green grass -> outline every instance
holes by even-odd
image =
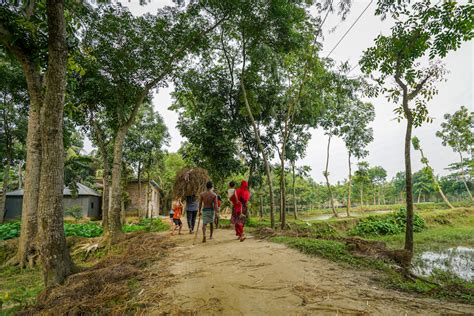
[[[305,254],[318,256],[352,267],[356,266],[359,267],[369,267],[379,269],[385,269],[386,265],[383,261],[367,258],[354,257],[349,251],[348,247],[344,243],[332,240],[308,238],[303,238],[280,236],[271,238],[272,242],[282,243],[288,245],[289,247],[297,249]]]
[[[74,236],[92,238],[101,236],[103,232],[100,222],[87,222],[83,223],[65,222],[64,224],[65,236]],[[161,221],[161,219],[141,219],[138,223],[132,224],[126,224],[123,228],[124,232],[144,231],[147,232],[157,232],[169,230],[169,226]],[[17,221],[1,224],[0,225],[0,240],[5,240],[19,237],[20,233],[20,222]]]
[[[0,314],[3,315],[8,315],[12,314],[26,306],[34,304],[36,297],[43,289],[43,284],[40,270],[39,268],[31,269],[20,269],[16,267],[7,266],[7,267],[0,267],[0,307],[1,305]]]

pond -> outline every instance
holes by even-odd
[[[378,210],[376,211],[351,211],[351,216],[356,217],[369,215],[384,214],[390,213],[394,211],[390,210]],[[333,213],[327,213],[329,214],[312,215],[302,218],[303,221],[325,220],[327,220],[334,217]],[[344,211],[344,213],[338,213],[338,214],[340,218],[347,217],[347,215]]]
[[[433,273],[434,270],[439,270],[449,272],[467,281],[471,281],[474,280],[474,248],[464,247],[456,247],[447,249],[440,251],[427,251],[420,254],[414,258],[413,262],[414,268],[413,270],[415,274],[422,276],[428,276]]]

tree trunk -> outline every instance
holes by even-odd
[[[286,190],[285,169],[285,143],[283,143],[282,146],[280,158],[280,166],[281,170],[280,181],[280,202],[281,222],[281,229],[285,229],[286,219]]]
[[[102,225],[103,231],[104,236],[108,235],[109,231],[109,213],[110,191],[110,165],[108,160],[108,156],[103,154],[103,162],[104,166],[103,173],[103,179],[102,214]]]
[[[259,215],[260,219],[263,219],[263,197],[261,194],[259,197]]]
[[[330,204],[335,217],[338,217],[338,214],[335,209],[334,204],[334,200],[331,186],[329,180],[328,165],[329,167],[329,158],[330,144],[332,136],[330,135],[328,139],[327,152],[326,166],[325,168],[324,175],[326,180],[326,184],[328,189],[330,200]]]
[[[467,192],[472,202],[474,199],[471,193],[466,180],[464,168],[464,162],[463,157],[461,152],[459,152],[460,160],[461,166],[460,164],[461,170],[461,174],[462,180],[466,189]]]
[[[18,189],[21,190],[23,185],[22,168],[23,170],[23,162],[19,162],[18,167]]]
[[[292,184],[293,198],[294,210],[293,208],[294,214],[294,219],[297,220],[297,202],[295,184],[296,180],[295,171],[295,161],[292,161]]]
[[[3,193],[0,200],[0,223],[4,223],[5,213],[6,195],[8,191],[9,183],[9,182],[10,162],[7,162],[4,167],[3,184]]]
[[[360,207],[362,210],[363,206],[363,185],[361,182],[360,193]]]
[[[141,174],[141,168],[140,163],[139,163],[137,175],[138,185],[138,193],[139,197],[138,200],[139,209],[138,214],[139,218],[144,217],[146,217],[146,212],[144,215],[145,208],[144,210],[143,204],[142,197],[142,193]]]
[[[274,205],[273,188],[270,167],[267,155],[261,141],[259,130],[257,126],[250,107],[247,96],[245,87],[243,77],[241,79],[241,86],[247,113],[248,114],[252,124],[257,142],[258,146],[263,158],[264,162],[265,171],[267,179],[267,184],[269,189],[270,207],[270,212],[271,226],[274,230],[275,226],[274,211]]]
[[[405,139],[405,163],[406,185],[406,202],[407,210],[406,221],[405,244],[405,250],[409,252],[410,256],[410,261],[413,254],[414,249],[413,232],[413,219],[414,215],[413,200],[413,183],[412,179],[411,158],[411,143],[412,131],[413,119],[411,110],[408,107],[408,100],[405,91],[403,99],[403,106],[407,120],[406,132]]]
[[[40,174],[41,166],[41,142],[40,119],[40,111],[42,102],[42,94],[41,77],[38,69],[30,61],[24,60],[21,63],[26,80],[30,99],[30,104],[28,114],[28,127],[26,142],[26,160],[24,181],[23,185],[24,187],[22,204],[21,227],[17,253],[14,262],[19,264],[20,268],[24,268],[28,264],[31,268],[37,261],[38,250],[36,242],[38,227],[37,209],[38,207]]]
[[[348,171],[349,169],[348,178],[348,186],[347,205],[347,209],[346,207],[347,216],[350,217],[351,201],[351,189],[352,181],[351,162],[351,154],[349,151],[348,156]]]
[[[122,190],[121,181],[122,161],[123,145],[125,138],[127,129],[122,126],[118,129],[114,142],[113,159],[111,183],[110,209],[109,210],[109,235],[105,237],[110,238],[110,243],[113,244],[117,243],[122,238],[124,234],[122,230],[122,219],[121,221],[122,213]]]
[[[43,108],[41,112],[41,134],[42,156],[38,213],[41,261],[42,259],[44,282],[46,287],[62,283],[67,276],[72,273],[73,265],[66,243],[64,228],[63,200],[64,178],[63,116],[64,100],[66,85],[67,50],[66,37],[66,25],[64,15],[64,1],[58,0],[47,0],[48,40],[48,68],[46,74],[46,88]]]

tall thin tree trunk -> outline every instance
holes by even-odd
[[[260,219],[263,219],[263,197],[260,193],[259,200],[259,215]]]
[[[328,189],[330,200],[330,204],[335,217],[338,217],[338,214],[335,209],[334,202],[333,194],[331,186],[329,180],[329,174],[328,172],[329,160],[330,144],[332,136],[331,134],[328,139],[327,151],[326,164],[324,175],[326,180],[326,184]]]
[[[281,229],[285,229],[286,219],[286,190],[285,169],[285,145],[283,142],[281,151],[280,162],[281,173],[280,180],[280,203],[281,223]]]
[[[109,214],[109,236],[111,244],[114,244],[121,240],[124,234],[122,230],[122,188],[121,184],[123,143],[126,135],[127,129],[122,126],[118,130],[114,140],[113,162],[112,168],[110,205]]]
[[[257,126],[249,104],[245,87],[242,75],[241,82],[241,86],[247,113],[248,114],[252,124],[259,149],[262,155],[264,162],[265,171],[267,179],[267,183],[269,190],[270,207],[270,211],[271,227],[275,228],[274,208],[274,204],[273,187],[271,174],[270,167],[267,155],[261,141],[259,130]]]
[[[20,161],[18,165],[18,189],[21,190],[23,185],[23,177],[22,172],[23,166],[23,162]]]
[[[138,205],[139,203],[139,209],[138,213],[139,217],[146,217],[146,211],[144,215],[144,212],[145,210],[143,206],[142,196],[142,192],[141,173],[141,168],[140,163],[139,163],[137,175],[138,181],[138,190],[139,200]]]
[[[41,113],[41,133],[42,157],[38,213],[41,261],[43,265],[43,273],[45,286],[61,284],[68,275],[72,273],[73,265],[66,243],[64,228],[63,200],[64,178],[63,116],[64,100],[66,85],[66,73],[68,49],[66,42],[66,26],[64,14],[64,0],[47,0],[48,40],[48,68],[46,74],[46,89],[44,103]]]
[[[109,216],[109,212],[110,190],[110,166],[107,154],[103,159],[104,168],[103,171],[103,183],[102,206],[102,227],[104,232],[104,236],[107,236],[109,233],[109,226],[108,222]]]
[[[347,216],[350,217],[351,201],[352,182],[351,160],[351,153],[349,150],[348,157],[348,169],[349,173],[348,174],[348,187],[347,204],[346,213],[347,211]]]
[[[295,169],[295,161],[292,161],[292,182],[293,198],[294,210],[293,208],[294,214],[294,218],[296,221],[298,217],[297,214],[297,201],[295,185],[296,180]]]
[[[361,182],[360,193],[360,207],[362,210],[363,206],[363,185]]]
[[[10,162],[7,162],[5,166],[4,165],[3,183],[3,187],[2,189],[3,193],[0,199],[0,223],[4,222],[5,215],[6,195],[9,189],[9,178],[10,166]]]
[[[474,199],[471,193],[467,183],[464,168],[464,160],[461,152],[459,152],[460,160],[461,166],[460,164],[461,170],[461,174],[462,180],[466,189],[467,192],[472,202]]]
[[[405,250],[409,252],[410,258],[410,262],[413,255],[414,248],[413,233],[413,219],[414,215],[413,200],[413,183],[412,179],[411,158],[411,144],[412,130],[413,120],[412,113],[408,106],[408,99],[406,91],[404,91],[403,102],[403,106],[407,122],[405,140],[405,163],[406,185],[406,202],[407,210],[406,221],[405,244]]]

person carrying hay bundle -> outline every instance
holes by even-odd
[[[199,217],[203,216],[202,217],[203,225],[202,229],[203,233],[203,238],[202,242],[205,243],[206,241],[206,230],[207,224],[210,224],[210,240],[213,236],[213,231],[214,219],[217,214],[218,210],[218,200],[217,196],[213,191],[213,184],[210,180],[206,184],[206,191],[202,192],[200,195],[199,213]]]

